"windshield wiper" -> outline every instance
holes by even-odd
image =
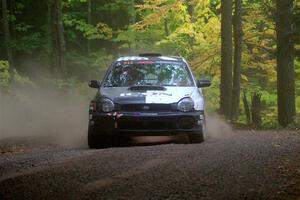
[[[136,85],[129,87],[129,90],[135,91],[139,90],[137,91],[144,90],[163,90],[163,91],[167,90],[164,86],[156,85]]]

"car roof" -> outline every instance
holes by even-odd
[[[150,54],[146,53],[148,54],[140,54],[137,56],[122,56],[116,60],[119,61],[129,61],[146,60],[165,61],[170,61],[185,62],[185,61],[182,57],[178,56],[164,56],[160,54]]]

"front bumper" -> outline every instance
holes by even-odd
[[[171,135],[183,133],[187,133],[198,132],[202,130],[203,123],[205,123],[204,118],[204,111],[195,111],[193,112],[184,113],[182,112],[125,112],[103,113],[98,112],[90,113],[89,127],[93,129],[94,134],[105,135],[131,135],[135,136],[140,135],[146,136],[165,135]]]

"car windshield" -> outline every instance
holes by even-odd
[[[141,62],[133,64],[134,63],[119,62],[115,64],[104,81],[104,87],[125,87],[149,85],[170,86],[182,86],[184,87],[193,86],[193,82],[189,71],[186,65],[182,63],[166,63],[147,61],[149,62]]]

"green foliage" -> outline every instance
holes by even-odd
[[[164,39],[160,41],[159,41],[155,44],[164,52],[169,52],[169,54],[177,55],[181,55],[182,56],[187,57],[192,54],[193,49],[191,45],[190,44],[191,40],[194,36],[194,32],[193,28],[190,24],[186,23],[183,23],[184,25],[180,27],[173,33]]]
[[[9,72],[9,62],[7,61],[0,60],[0,90],[4,90],[8,88],[9,84],[10,75]]]
[[[68,52],[67,56],[67,60],[70,66],[69,68],[70,72],[69,71],[70,76],[75,77],[80,77],[77,79],[82,80],[97,79],[101,79],[103,76],[106,70],[111,64],[113,62],[113,58],[115,58],[111,55],[106,53],[106,51],[102,49],[96,52],[94,52],[89,56],[88,57],[78,53],[76,51],[70,52]]]
[[[20,75],[15,69],[10,72],[9,66],[9,62],[7,61],[0,60],[0,92],[2,92],[9,93],[9,89],[12,90],[17,87],[20,88],[35,88],[36,86],[28,77]]]
[[[132,16],[136,15],[135,14],[134,4],[134,0],[126,0],[128,1],[120,0],[115,0],[113,1],[104,3],[101,7],[98,7],[97,11],[101,12],[105,11],[110,12],[117,12],[121,10],[122,10],[129,13]]]
[[[216,78],[215,78],[212,80],[212,84],[208,89],[204,89],[203,92],[205,96],[206,104],[206,108],[208,112],[212,112],[213,113],[218,112],[219,106],[218,108],[219,102],[219,98],[215,98],[218,97],[220,95],[219,84],[220,84],[220,80]]]
[[[31,81],[29,77],[23,75],[23,76],[18,73],[17,70],[14,69],[12,73],[13,80],[14,82],[14,86],[17,86],[19,88],[32,88],[32,89],[36,87],[35,83],[32,80]]]
[[[89,99],[94,95],[95,91],[90,90],[87,82],[83,82],[79,80],[75,77],[71,77],[67,79],[44,79],[43,81],[45,85],[47,85],[48,90],[49,88],[52,89],[60,94],[68,96],[75,96],[77,95],[81,97],[85,97],[88,99]]]
[[[43,44],[42,40],[44,39],[41,33],[37,32],[29,35],[26,35],[20,38],[16,41],[15,42],[14,46],[16,50],[17,51],[21,53],[27,54],[31,54],[32,53],[36,50],[40,48],[41,48],[42,44]]]
[[[118,35],[114,40],[116,42],[120,42],[121,44],[119,48],[128,52],[133,53],[141,51],[148,52],[158,51],[162,50],[158,48],[155,44],[158,39],[162,37],[162,32],[158,30],[145,31],[141,32],[137,32],[133,27],[129,27],[127,31],[120,31]]]
[[[78,93],[89,96],[86,82],[90,79],[100,79],[113,60],[120,55],[136,54],[143,52],[158,52],[168,55],[180,55],[186,57],[196,77],[210,77],[213,85],[208,89],[203,90],[205,94],[208,111],[217,112],[219,103],[220,67],[221,63],[220,52],[221,46],[220,29],[221,25],[220,12],[221,0],[196,0],[192,1],[180,0],[145,0],[141,1],[129,0],[92,1],[92,23],[88,24],[87,0],[63,0],[63,19],[66,41],[66,64],[68,73],[65,79],[46,79],[46,83],[62,92]],[[246,90],[249,101],[253,92],[259,92],[262,96],[262,126],[268,128],[278,127],[277,123],[276,50],[275,15],[275,5],[273,0],[243,0],[243,21],[244,39],[241,82],[242,90]],[[11,23],[12,39],[9,44],[13,49],[16,60],[20,60],[13,74],[8,73],[9,67],[7,61],[0,61],[0,88],[10,88],[10,79],[15,79],[15,84],[35,87],[31,79],[31,70],[26,71],[24,57],[34,54],[34,60],[38,62],[37,66],[51,70],[48,66],[49,38],[49,32],[47,8],[47,1],[38,1],[29,0],[19,2],[13,1],[10,6],[9,19]],[[296,53],[295,66],[296,104],[298,112],[298,120],[300,120],[300,41],[299,37],[300,7],[299,1],[295,1],[295,45]],[[246,123],[243,105],[241,100],[240,107],[239,123]],[[189,11],[190,2],[194,2],[194,12]],[[3,48],[3,44],[0,44],[0,52]],[[40,79],[45,80],[42,73]]]
[[[70,19],[66,14],[64,17],[64,22],[65,26],[74,27],[75,29],[76,30],[81,32],[85,38],[90,39],[88,40],[95,39],[111,39],[112,37],[112,32],[111,28],[107,25],[103,23],[99,22],[96,26],[89,24],[83,20]]]

